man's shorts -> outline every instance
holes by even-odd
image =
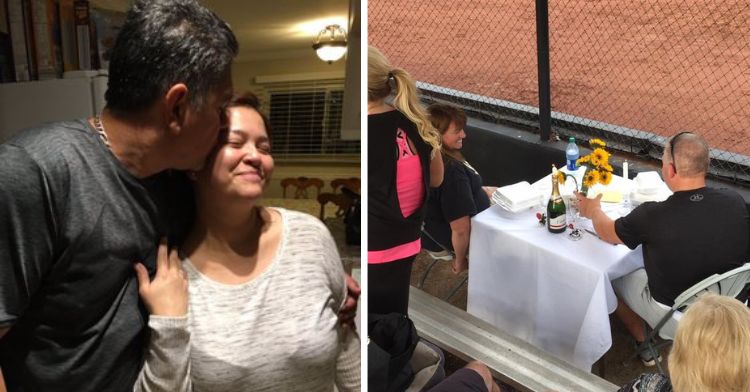
[[[612,282],[614,290],[618,297],[624,301],[629,307],[649,324],[653,329],[659,322],[669,311],[670,307],[660,303],[653,299],[650,293],[647,275],[645,269],[641,268]],[[663,338],[672,340],[675,334],[677,323],[674,315],[662,328],[659,335]]]
[[[487,387],[481,375],[477,372],[471,369],[465,368],[461,368],[452,374],[440,383],[428,390],[431,392],[488,392]]]

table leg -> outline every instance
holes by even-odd
[[[604,356],[603,356],[596,362],[595,362],[593,366],[594,374],[602,378],[605,378],[606,369]]]

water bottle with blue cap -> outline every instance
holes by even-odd
[[[566,166],[568,171],[576,171],[578,166],[576,162],[579,158],[579,150],[575,142],[575,138],[570,136],[568,145],[566,149],[566,162],[567,162]]]

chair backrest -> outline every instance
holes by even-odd
[[[359,193],[361,185],[361,180],[357,177],[351,177],[349,178],[338,178],[331,181],[330,184],[334,192],[335,193],[340,192],[339,188],[344,187],[349,189],[354,192]]]
[[[721,274],[714,274],[695,284],[686,290],[678,296],[670,310],[657,324],[654,328],[653,334],[658,333],[664,338],[667,338],[660,333],[661,329],[676,312],[683,312],[703,294],[709,292],[724,296],[736,297],[743,292],[750,282],[750,262]]]
[[[318,195],[317,199],[320,205],[320,219],[324,221],[325,215],[325,205],[330,202],[339,207],[335,213],[335,218],[343,218],[356,201],[356,200],[346,194],[340,193],[333,193],[325,192]]]
[[[737,297],[745,288],[750,281],[750,262],[739,267],[726,272],[722,274],[715,274],[694,285],[685,291],[676,298],[673,309],[679,309],[688,306],[697,300],[699,296],[706,292],[711,292],[725,296]]]
[[[294,193],[294,199],[306,198],[310,198],[307,189],[311,187],[316,190],[314,197],[315,199],[319,195],[324,184],[323,180],[317,178],[298,177],[294,178],[285,178],[281,180],[281,185],[283,189],[283,197],[287,198],[287,188],[291,186],[295,188]]]

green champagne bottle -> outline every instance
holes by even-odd
[[[558,182],[558,172],[554,164],[552,167],[552,193],[547,205],[547,227],[550,232],[555,233],[563,233],[566,229],[566,207],[559,191]]]

